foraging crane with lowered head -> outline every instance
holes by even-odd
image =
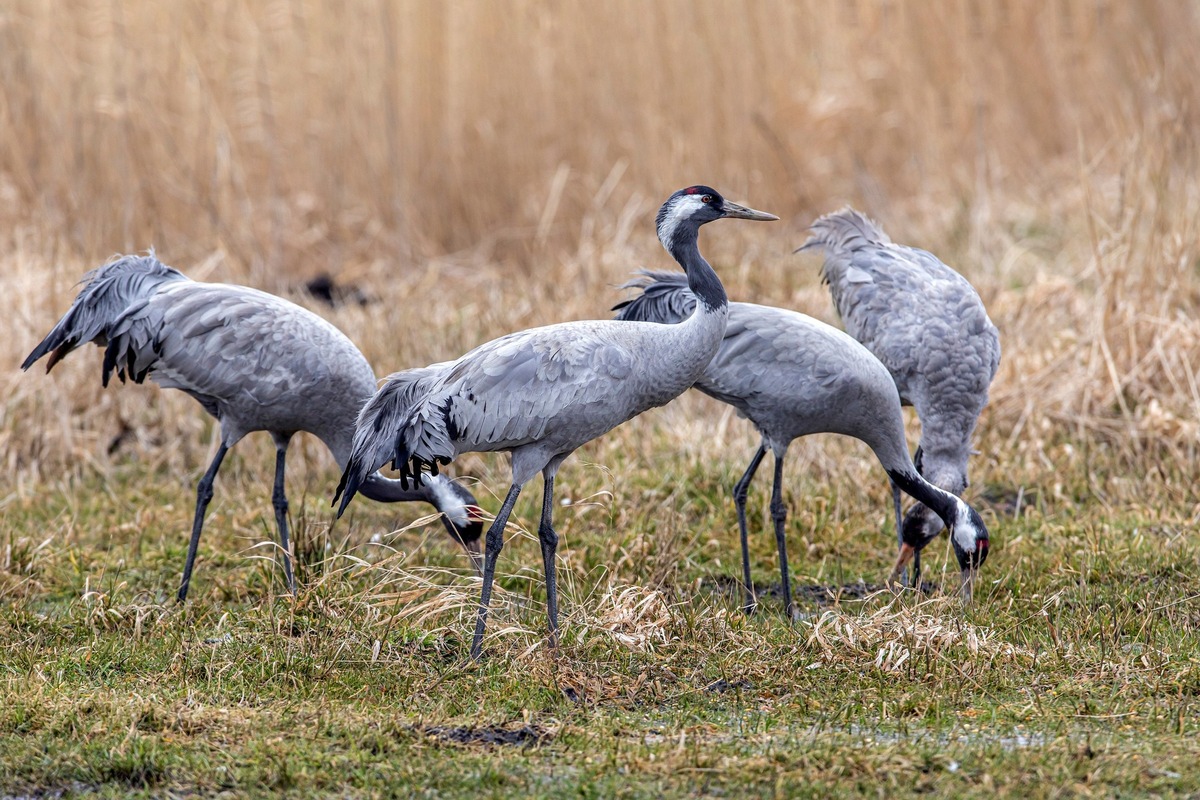
[[[775,531],[785,607],[789,618],[794,617],[785,539],[786,509],[782,494],[783,462],[792,440],[815,433],[838,433],[859,439],[870,447],[893,482],[929,508],[948,526],[962,573],[964,595],[969,597],[973,575],[987,556],[988,532],[980,516],[961,499],[928,483],[917,471],[907,452],[900,400],[889,372],[866,348],[845,333],[805,315],[784,309],[731,301],[727,326],[720,348],[695,385],[701,392],[728,404],[754,424],[763,440],[734,490],[741,543],[746,613],[752,612],[756,605],[749,563],[746,510],[748,488],[768,449],[774,453],[774,477],[770,509]],[[696,299],[676,273],[642,272],[642,277],[621,288],[641,288],[641,294],[617,305],[618,319],[677,323],[692,313]],[[918,550],[926,543],[913,540],[908,544]]]
[[[657,237],[685,271],[689,287],[698,300],[693,313],[679,324],[627,323],[610,320],[568,322],[513,333],[482,345],[454,361],[394,374],[362,410],[355,434],[353,451],[338,490],[341,514],[368,475],[390,460],[404,478],[415,477],[466,452],[509,451],[513,481],[502,506],[487,534],[482,590],[470,655],[480,658],[497,557],[503,545],[504,528],[523,485],[541,471],[544,482],[541,520],[538,531],[547,585],[549,642],[557,642],[557,593],[554,561],[558,538],[552,524],[554,478],[563,460],[579,447],[646,410],[666,403],[693,385],[722,343],[729,304],[720,279],[698,250],[699,227],[722,218],[774,221],[777,217],[729,202],[708,186],[692,186],[673,193],[657,212]]]
[[[288,505],[284,487],[286,451],[295,432],[308,431],[323,441],[342,468],[346,465],[358,412],[377,387],[373,369],[352,342],[327,320],[282,298],[244,286],[199,282],[158,261],[152,252],[146,256],[124,256],[88,273],[70,309],[21,365],[26,370],[47,354],[47,372],[79,345],[90,341],[105,348],[101,381],[106,388],[112,376],[140,383],[148,376],[163,388],[177,388],[197,400],[220,423],[221,439],[216,455],[198,484],[193,526],[178,601],[186,599],[207,507],[213,495],[213,483],[227,451],[251,431],[270,431],[276,447],[276,468],[272,500],[282,548],[284,569],[290,592],[296,593],[289,551],[287,516]],[[448,478],[428,476],[411,488],[373,473],[363,478],[363,494],[380,502],[424,501],[439,509],[448,532],[477,559],[483,519],[470,492]]]
[[[988,390],[997,371],[1001,354],[999,336],[977,292],[965,278],[927,251],[893,243],[876,223],[849,207],[816,219],[810,228],[812,236],[799,250],[820,249],[824,254],[823,276],[848,333],[867,347],[883,363],[893,378],[903,403],[915,407],[922,428],[914,463],[931,483],[958,496],[968,487],[968,458],[971,453],[971,437],[988,398]],[[901,540],[900,568],[914,559],[914,585],[920,586],[920,549],[905,542],[928,542],[940,533],[944,522],[924,503],[915,504],[901,522],[899,486],[892,484],[898,534]]]

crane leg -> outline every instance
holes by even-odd
[[[470,651],[472,659],[479,660],[482,654],[482,642],[491,596],[497,558],[503,546],[503,535],[507,522],[521,489],[521,485],[513,484],[486,535],[485,555],[481,595],[475,631]]]
[[[914,554],[913,561],[913,573],[912,586],[919,592],[922,586],[921,579],[921,550],[918,549]],[[923,464],[923,448],[919,445],[914,454],[914,465],[919,473],[924,477]]]
[[[898,546],[903,546],[903,521],[901,501],[901,488],[894,482],[889,479],[892,493],[895,517],[896,523],[895,527],[898,544]],[[903,585],[907,582],[907,569],[904,569],[899,576],[900,584]]]
[[[787,555],[785,534],[787,510],[782,497],[783,457],[777,455],[775,459],[774,477],[770,509],[775,531],[781,573],[783,597],[788,621],[796,619],[797,611],[792,599]]]
[[[288,510],[288,503],[285,491],[285,468],[286,454],[290,437],[275,436],[277,453],[275,477],[272,499],[280,540],[283,556],[283,563],[288,589],[294,598],[296,595],[296,588],[291,558],[287,516]]]
[[[197,486],[197,500],[191,537],[181,583],[177,596],[178,603],[186,600],[207,507],[213,496],[213,485],[216,475],[229,448],[222,441],[212,462]]]
[[[748,549],[748,536],[746,514],[746,507],[749,487],[758,468],[766,452],[766,446],[760,445],[747,469],[735,486],[733,492],[738,518],[742,558],[744,597],[743,612],[750,615],[756,610],[757,604],[751,576]]]
[[[544,488],[542,512],[538,533],[542,551],[546,583],[549,636],[548,642],[551,647],[557,647],[557,632],[558,614],[555,555],[559,538],[552,525],[553,491],[554,479],[553,475],[546,475],[544,479]]]

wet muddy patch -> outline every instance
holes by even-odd
[[[536,725],[524,725],[519,727],[511,728],[500,726],[482,726],[478,727],[464,726],[455,727],[447,726],[428,726],[422,729],[423,733],[440,741],[464,745],[490,747],[512,746],[525,747],[538,746],[547,742],[552,738],[550,732]]]
[[[704,686],[706,692],[714,694],[722,694],[728,692],[737,692],[754,689],[753,685],[749,680],[739,679],[730,681],[723,678]]]
[[[823,606],[850,601],[861,601],[874,594],[889,589],[885,584],[857,582],[845,584],[806,584],[792,583],[793,600],[798,604],[808,604]],[[743,600],[743,583],[733,576],[718,575],[702,580],[701,588],[715,594],[719,594],[739,603]],[[781,583],[755,583],[753,589],[760,606],[765,601],[775,601],[782,604],[783,592]],[[927,596],[939,594],[941,590],[939,584],[923,580],[920,591]]]

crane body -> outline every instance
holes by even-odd
[[[199,485],[191,538],[178,600],[186,599],[206,511],[213,494],[213,483],[228,450],[252,431],[269,431],[276,445],[276,468],[272,499],[289,590],[296,592],[289,551],[286,494],[284,488],[286,454],[290,440],[299,431],[311,432],[326,444],[341,468],[349,455],[357,414],[376,386],[373,369],[351,341],[327,320],[282,298],[249,287],[193,281],[150,255],[123,257],[89,273],[71,308],[21,365],[24,370],[48,354],[47,372],[75,348],[90,341],[104,348],[102,383],[106,388],[113,376],[141,383],[148,377],[160,386],[184,391],[220,422],[220,444]],[[444,477],[430,477],[412,488],[373,474],[364,481],[366,495],[382,502],[423,501],[437,506],[451,535],[469,550],[477,548],[482,527],[473,497],[466,489]]]
[[[471,655],[480,658],[497,557],[503,545],[503,530],[523,485],[541,471],[544,482],[542,513],[539,529],[547,587],[550,643],[557,643],[557,596],[554,561],[558,540],[552,521],[553,480],[563,460],[580,446],[650,408],[664,404],[690,387],[715,353],[723,337],[728,310],[724,289],[716,274],[700,254],[697,241],[700,225],[723,217],[770,221],[777,217],[730,203],[709,187],[695,186],[674,193],[660,209],[656,223],[660,241],[681,265],[698,300],[694,313],[678,325],[628,324],[610,320],[570,322],[517,332],[483,344],[456,360],[393,375],[363,409],[356,430],[353,452],[338,490],[341,514],[366,476],[390,460],[405,481],[467,452],[509,451],[513,480],[503,505],[487,533],[483,584]]]

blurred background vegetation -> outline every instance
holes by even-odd
[[[1193,3],[1091,0],[914,3],[868,2],[647,3],[628,0],[598,4],[288,0],[157,3],[14,1],[0,15],[1,130],[6,142],[0,156],[6,214],[61,236],[65,245],[89,257],[155,245],[186,258],[222,247],[242,262],[287,270],[354,259],[439,254],[488,246],[496,257],[528,262],[546,242],[575,248],[587,234],[580,223],[596,205],[620,209],[636,196],[654,204],[677,186],[701,180],[775,210],[800,224],[848,200],[889,221],[931,216],[930,225],[957,224],[972,235],[1015,213],[995,208],[1018,204],[1048,225],[1079,209],[1079,193],[1137,164],[1187,180],[1196,173],[1200,122],[1200,14]]]
[[[324,271],[383,303],[333,313],[382,372],[454,356],[490,335],[559,319],[603,316],[632,267],[667,263],[652,234],[653,210],[670,191],[697,181],[784,218],[778,226],[724,226],[704,243],[737,298],[784,305],[833,319],[811,258],[791,255],[814,217],[849,202],[878,218],[895,240],[932,249],[976,283],[1003,333],[1006,354],[982,430],[1027,463],[1055,463],[1036,438],[1064,435],[1111,447],[1127,467],[1196,463],[1200,295],[1200,6],[1167,0],[1010,0],[1006,2],[612,2],[593,4],[293,0],[154,3],[12,0],[0,12],[0,237],[7,241],[3,309],[18,327],[1,381],[10,399],[4,424],[7,461],[19,470],[49,459],[58,467],[98,444],[65,435],[125,425],[152,393],[100,395],[90,363],[70,367],[52,383],[19,377],[14,366],[64,308],[79,274],[115,253],[157,248],[161,258],[199,278],[245,282],[284,293]],[[143,415],[138,430],[169,424]]]

